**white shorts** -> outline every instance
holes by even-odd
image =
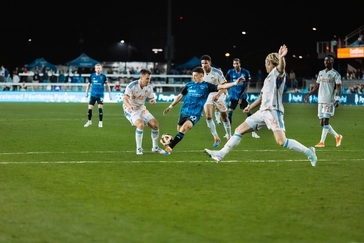
[[[247,117],[245,121],[251,128],[255,130],[255,131],[260,129],[261,127],[265,126],[269,129],[273,131],[275,131],[280,130],[285,132],[284,118],[284,114],[280,111],[274,110],[259,110],[252,114],[251,116]]]
[[[145,106],[140,109],[135,110],[131,110],[129,109],[124,105],[123,104],[124,114],[127,119],[128,119],[132,126],[135,126],[135,121],[139,119],[143,120],[145,125],[148,125],[149,121],[155,117],[147,110]]]
[[[334,116],[335,108],[334,104],[332,103],[319,103],[318,106],[318,115],[319,119],[326,118],[331,118],[329,117]]]
[[[219,98],[216,102],[212,100],[214,99],[213,98],[217,93],[218,92],[214,92],[209,94],[206,102],[205,105],[207,104],[211,104],[215,106],[220,112],[227,112],[227,106],[225,101],[226,97],[226,95],[225,94],[221,94]]]

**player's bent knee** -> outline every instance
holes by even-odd
[[[284,146],[285,142],[281,140],[276,140],[277,144],[280,146]]]

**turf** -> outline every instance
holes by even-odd
[[[104,104],[104,128],[97,128],[98,114],[96,107],[93,112],[93,126],[86,128],[82,127],[87,119],[87,105],[72,103],[2,103],[0,119],[0,242],[191,242],[364,242],[364,158],[363,154],[364,114],[362,106],[340,106],[330,124],[344,137],[341,147],[335,147],[335,139],[328,134],[325,148],[317,148],[318,163],[316,168],[311,166],[305,155],[277,146],[270,130],[264,129],[258,132],[260,139],[245,135],[241,143],[220,163],[215,163],[203,152],[204,148],[212,148],[213,140],[203,117],[168,156],[151,152],[150,128],[145,128],[143,145],[144,155],[138,157],[135,153],[135,128],[124,118],[121,104]],[[321,134],[316,105],[287,104],[285,119],[287,137],[295,139],[308,146],[318,143]],[[160,133],[176,134],[176,124],[179,107],[174,107],[169,115],[163,117],[162,112],[169,104],[161,103],[154,106],[147,106],[160,122]],[[236,109],[233,118],[233,129],[245,118],[245,114]],[[224,133],[223,126],[217,126],[221,138]]]

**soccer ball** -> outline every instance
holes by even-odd
[[[169,134],[163,134],[160,139],[161,144],[165,145],[163,146],[167,146],[173,141],[173,137]]]

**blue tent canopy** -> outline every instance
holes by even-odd
[[[91,58],[84,53],[83,52],[80,56],[73,60],[67,63],[68,66],[79,67],[92,67],[96,65],[97,63],[101,63]]]
[[[183,69],[192,69],[196,67],[201,65],[201,62],[199,58],[195,56],[196,57],[193,57],[185,63],[175,66],[177,67],[174,68],[178,70]]]
[[[42,67],[45,66],[46,69],[53,69],[51,70],[56,71],[57,69],[57,67],[49,62],[43,58],[37,58],[36,60],[31,63],[27,65],[27,68],[30,70],[36,67],[38,67],[40,71]]]

